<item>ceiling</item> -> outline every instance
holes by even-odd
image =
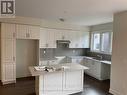
[[[79,25],[89,26],[98,24],[105,23],[113,21],[113,15],[114,13],[127,10],[127,0],[15,0],[16,2],[16,16],[22,16],[38,18],[44,19],[50,21],[54,21],[59,22],[59,18],[64,18],[66,23],[69,23]]]

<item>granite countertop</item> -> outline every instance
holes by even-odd
[[[74,58],[84,58],[89,59],[95,61],[96,61],[107,64],[111,64],[111,61],[105,60],[98,60],[92,57],[88,56],[56,56],[53,58],[41,58],[40,61],[44,61],[55,60],[59,60],[57,59],[65,57]]]
[[[42,67],[40,66],[33,66],[29,67],[30,72],[32,75],[33,76],[39,76],[45,74],[54,73],[61,72],[72,71],[79,70],[83,70],[90,69],[88,67],[80,65],[80,64],[67,63],[63,64],[51,65],[50,66],[50,67],[57,68],[64,68],[58,71],[48,72],[43,70],[39,71],[41,70],[38,71],[34,68],[37,67]]]
[[[111,61],[105,60],[99,60],[92,58],[94,57],[84,56],[69,56],[67,57],[74,58],[86,58],[91,60],[96,61],[107,64],[111,64]]]

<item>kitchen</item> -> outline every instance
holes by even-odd
[[[0,13],[0,47],[0,58],[0,95],[62,95],[127,95],[127,75],[126,77],[127,57],[126,49],[127,47],[126,43],[127,37],[126,38],[127,22],[127,12],[125,11],[127,8],[127,0],[119,1],[121,0],[113,1],[114,0],[106,1],[85,1],[80,0],[76,1],[72,0],[69,1],[65,0],[52,0],[54,1],[46,0],[37,0],[39,1],[31,0],[29,3],[29,0],[11,0],[11,2],[5,1],[0,1],[1,8],[2,6],[3,8],[2,4],[10,5],[6,7],[8,10],[1,9]],[[12,11],[13,15],[10,14],[2,15],[2,11],[10,11],[11,13],[12,8],[17,9]],[[9,8],[12,4],[16,4]]]
[[[83,90],[83,86],[84,74],[84,69],[86,74],[91,76],[99,80],[105,80],[110,79],[110,75],[111,55],[109,54],[102,54],[95,52],[91,52],[90,48],[90,41],[92,44],[92,32],[90,33],[86,28],[86,32],[70,30],[42,28],[38,26],[27,25],[19,24],[1,23],[1,31],[2,39],[1,37],[2,43],[2,54],[1,56],[3,60],[2,59],[2,65],[1,63],[2,70],[5,70],[5,72],[2,72],[1,80],[3,84],[3,85],[11,83],[16,83],[16,78],[30,77],[32,73],[32,76],[36,76],[36,86],[35,86],[37,95],[42,95],[44,94],[49,95],[54,93],[54,95],[59,93],[60,95],[65,94],[71,94],[84,91]],[[96,27],[103,26],[103,27],[108,29],[112,29],[112,23],[106,23],[108,24],[104,24],[95,26]],[[66,75],[65,79],[66,77],[64,86],[66,83],[65,90],[63,90],[62,81],[64,78]],[[13,60],[14,63],[10,65],[8,63],[4,63],[5,61],[4,60],[9,60],[7,61]],[[10,55],[9,55],[4,52],[5,51],[12,49],[11,50]],[[51,83],[56,80],[59,82],[53,84]],[[101,33],[108,33],[110,34],[112,32],[98,32]],[[40,71],[40,72],[42,71],[43,72],[38,74],[36,73]],[[43,73],[46,69],[47,73]],[[43,79],[44,76],[46,76],[46,79]],[[44,88],[40,90],[38,90],[42,87]],[[71,85],[69,81],[73,82],[72,83]],[[13,44],[8,44],[11,42]],[[57,73],[61,73],[59,74],[57,76]],[[56,88],[54,88],[54,84],[55,85]],[[56,85],[60,85],[61,86],[56,86]],[[70,89],[69,91],[67,90],[66,89]],[[4,59],[4,57],[6,58],[8,59]],[[50,77],[50,73],[51,71],[51,75]],[[41,87],[39,84],[41,83]],[[73,73],[69,73],[72,72],[73,70]],[[106,27],[109,26],[111,27]],[[9,35],[8,33],[9,30]],[[56,76],[55,74],[56,71]],[[65,72],[67,73],[62,73]],[[40,77],[43,76],[42,78]],[[68,78],[68,83],[67,81]],[[41,82],[42,79],[42,84]],[[77,84],[72,84],[75,83]],[[76,87],[75,89],[73,88]]]

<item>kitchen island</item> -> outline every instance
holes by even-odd
[[[64,63],[66,64],[62,64],[50,65],[50,69],[52,66],[52,70],[45,70],[43,69],[48,67],[44,66],[39,66],[33,67],[29,67],[30,73],[31,71],[32,76],[35,76],[36,77],[35,82],[35,87],[36,95],[67,95],[75,93],[82,92],[83,90],[84,73],[84,70],[88,69],[88,68],[79,64],[73,63]],[[40,71],[39,69],[40,67]]]

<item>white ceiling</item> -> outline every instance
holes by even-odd
[[[16,16],[25,16],[29,17],[40,18],[53,21],[57,21],[59,22],[58,18],[64,18],[66,23],[70,23],[79,25],[83,25],[88,26],[102,23],[111,22],[113,19],[113,13],[120,12],[118,11],[123,11],[127,10],[127,0],[15,0],[16,2]]]

